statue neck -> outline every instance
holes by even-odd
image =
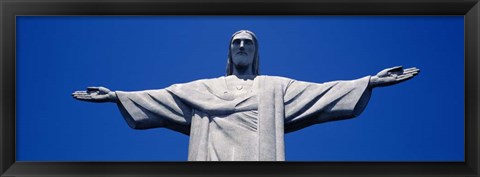
[[[244,67],[238,66],[234,66],[233,72],[232,74],[237,76],[248,75],[254,75],[252,70],[252,65],[251,65]]]

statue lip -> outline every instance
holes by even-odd
[[[247,55],[247,53],[246,52],[240,51],[241,52],[237,52],[237,54],[243,54]]]

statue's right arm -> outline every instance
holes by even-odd
[[[81,101],[94,102],[98,103],[111,102],[116,103],[118,100],[116,93],[114,91],[110,91],[108,88],[102,87],[89,87],[88,86],[87,91],[76,91],[71,95],[76,99]]]
[[[123,117],[131,128],[138,129],[145,129],[163,127],[185,134],[189,134],[192,115],[192,107],[186,104],[176,95],[166,89],[149,90],[125,92],[121,91],[111,91],[104,87],[88,87],[86,91],[77,91],[71,94],[76,99],[82,101],[102,103],[105,102],[113,102],[118,106]]]

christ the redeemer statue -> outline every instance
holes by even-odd
[[[359,115],[367,105],[373,88],[393,85],[410,79],[419,73],[419,69],[415,68],[404,69],[400,66],[386,69],[373,76],[368,76],[355,80],[320,83],[304,82],[282,77],[259,75],[258,41],[254,33],[246,30],[241,30],[233,34],[230,43],[227,63],[226,76],[210,79],[205,79],[179,84],[175,84],[163,89],[131,92],[117,91],[111,91],[104,87],[88,87],[87,91],[77,91],[72,94],[75,99],[91,102],[112,102],[117,104],[123,117],[131,128],[138,129],[146,129],[164,127],[190,136],[188,157],[188,161],[285,161],[284,146],[284,134],[298,130],[312,125],[329,121],[352,118]]]

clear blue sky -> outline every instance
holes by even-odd
[[[464,25],[463,16],[234,16],[68,16],[18,16],[17,21],[17,86],[17,161],[183,161],[187,159],[188,136],[166,129],[135,130],[128,127],[115,104],[107,103],[99,104],[76,101],[70,94],[77,90],[83,90],[88,86],[104,86],[114,90],[130,91],[163,88],[173,84],[224,75],[229,39],[232,33],[241,29],[249,29],[257,34],[260,45],[260,74],[280,76],[311,82],[320,82],[355,79],[368,75],[372,75],[385,68],[400,65],[407,67],[417,66],[422,72],[410,81],[389,87],[375,89],[366,110],[358,118],[315,125],[286,135],[286,159],[290,161],[464,161]]]

